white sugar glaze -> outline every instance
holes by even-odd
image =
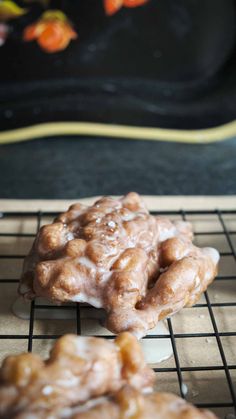
[[[171,357],[173,353],[171,343],[169,338],[162,338],[160,339],[152,338],[152,335],[168,335],[168,331],[164,321],[160,321],[155,328],[150,331],[147,339],[143,339],[140,341],[145,357],[146,363],[159,363]],[[81,307],[80,312],[80,316],[83,326],[83,334],[90,334],[90,330],[97,332],[93,334],[106,335],[107,330],[103,328],[100,322],[104,317],[104,311],[95,309],[91,307]],[[51,309],[35,310],[35,320],[43,319],[46,320],[76,320],[76,314],[75,310],[64,310],[58,306],[58,308]],[[12,306],[12,313],[23,320],[29,320],[30,314],[30,307],[31,303],[26,301],[19,297]],[[37,300],[37,304],[41,304],[52,305],[46,300],[41,298]],[[88,325],[88,330],[86,327],[86,319],[89,320]]]

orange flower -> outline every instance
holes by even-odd
[[[67,47],[71,40],[77,38],[77,33],[74,31],[67,18],[61,11],[54,10],[45,12],[42,16],[37,22],[26,27],[24,31],[23,36],[24,41],[31,41],[36,40],[42,49],[49,53],[52,53],[63,50]]]
[[[118,10],[124,6],[125,7],[131,8],[143,5],[149,1],[150,0],[104,0],[104,5],[105,11],[107,15],[111,15],[115,14]]]

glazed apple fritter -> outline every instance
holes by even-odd
[[[185,306],[192,306],[216,276],[219,257],[217,250],[210,248],[199,248],[192,244],[193,235],[190,223],[182,221],[172,222],[168,219],[151,215],[146,208],[139,195],[135,193],[131,193],[120,199],[102,198],[89,208],[78,203],[70,207],[68,211],[61,215],[51,224],[42,227],[24,264],[24,268],[19,290],[20,294],[30,299],[38,296],[59,302],[84,302],[98,308],[104,308],[107,314],[106,327],[114,333],[129,331],[139,338],[143,336],[162,319],[175,313]]]

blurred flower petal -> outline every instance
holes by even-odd
[[[60,10],[55,9],[57,10],[48,10],[44,12],[41,18],[41,19],[45,21],[46,20],[57,20],[65,22],[69,22],[67,16]]]
[[[116,13],[123,5],[123,0],[104,0],[104,6],[106,14],[110,16]]]
[[[125,7],[129,7],[129,8],[141,6],[147,3],[150,0],[123,0],[123,4]]]
[[[12,1],[8,0],[4,0],[0,2],[0,20],[3,21],[7,21],[7,20],[19,17],[25,14],[28,10],[21,7]]]
[[[27,26],[24,31],[23,36],[24,41],[29,41],[36,40],[41,48],[48,53],[52,53],[63,50],[67,47],[71,40],[77,38],[77,34],[72,27],[69,21],[64,13],[58,10],[49,10],[43,14],[39,20],[35,23]]]
[[[114,14],[120,9],[122,8],[122,6],[130,8],[141,6],[148,2],[150,0],[103,0],[104,6],[104,7],[106,14],[110,16]]]

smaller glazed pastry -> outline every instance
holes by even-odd
[[[0,372],[0,419],[20,417],[28,418],[27,414],[40,411],[44,418],[49,418],[48,412],[60,410],[65,407],[77,405],[96,397],[117,391],[127,384],[139,390],[147,390],[152,387],[154,380],[154,372],[146,365],[140,345],[134,336],[126,332],[117,337],[114,341],[91,337],[84,337],[72,335],[66,335],[58,340],[51,351],[49,359],[43,361],[40,356],[32,353],[25,353],[14,356],[8,356],[3,362]]]
[[[196,407],[177,396],[170,393],[161,393],[155,392],[148,394],[144,394],[137,390],[127,386],[113,395],[99,400],[91,401],[77,409],[71,410],[71,416],[66,416],[72,419],[97,419],[101,418],[106,419],[216,419],[216,416],[208,410],[197,409]]]
[[[212,413],[206,410],[198,409],[184,400],[172,394],[153,392],[155,373],[145,363],[142,351],[138,341],[132,334],[124,332],[113,341],[100,338],[66,335],[57,341],[51,351],[50,356],[45,362],[37,354],[27,353],[6,357],[0,369],[0,419],[173,419],[216,419]]]

